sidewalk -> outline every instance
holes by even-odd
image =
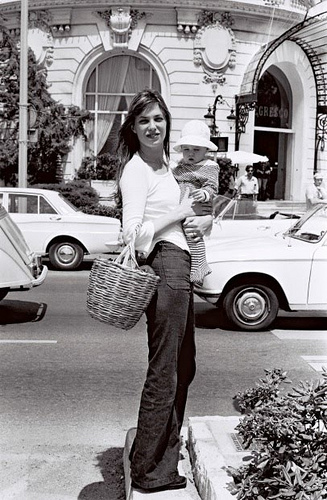
[[[187,476],[188,484],[186,490],[168,491],[157,493],[142,493],[131,488],[130,482],[128,453],[135,434],[135,429],[131,429],[127,435],[124,453],[124,461],[126,500],[175,500],[191,500],[195,499],[208,500],[231,500],[236,498],[228,491],[228,485],[232,480],[223,469],[224,466],[240,467],[243,457],[249,456],[249,452],[244,450],[238,438],[235,428],[239,421],[239,417],[209,416],[205,417],[189,417],[188,427],[183,429],[187,447],[182,450],[188,454],[189,461],[181,461],[179,465],[180,473]],[[190,463],[189,470],[185,466]]]
[[[144,493],[131,487],[129,454],[136,430],[135,428],[130,429],[127,433],[124,450],[124,468],[125,484],[126,500],[200,500],[201,498],[194,483],[193,473],[190,464],[188,452],[186,448],[186,442],[188,438],[188,427],[183,427],[182,432],[183,444],[181,450],[181,457],[178,468],[180,474],[187,477],[187,486],[185,489],[170,491],[166,491],[154,493]]]

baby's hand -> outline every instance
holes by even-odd
[[[198,202],[202,202],[206,200],[206,194],[205,190],[201,189],[196,189],[191,192],[191,194],[192,198],[196,201]]]

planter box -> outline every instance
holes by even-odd
[[[100,197],[100,203],[111,206],[116,204],[115,203],[116,181],[112,180],[91,180],[91,187],[92,187],[96,190]]]

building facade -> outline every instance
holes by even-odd
[[[172,113],[171,146],[175,143],[184,124],[191,119],[204,119],[204,115],[214,113],[216,129],[211,132],[219,138],[220,151],[217,155],[225,156],[236,149],[254,152],[268,157],[274,173],[274,198],[303,202],[305,190],[315,171],[321,171],[327,178],[327,159],[325,149],[325,133],[327,106],[327,54],[327,1],[309,4],[306,0],[242,0],[204,1],[200,6],[196,0],[166,0],[164,4],[146,0],[132,0],[123,5],[119,1],[67,0],[29,0],[29,43],[39,62],[46,67],[49,90],[53,98],[65,105],[75,105],[90,110],[94,118],[87,126],[87,140],[77,140],[64,163],[65,179],[73,177],[84,156],[114,152],[118,130],[133,94],[145,87],[159,89]],[[0,12],[5,26],[19,37],[20,2],[0,0]],[[172,150],[172,158],[179,158]]]

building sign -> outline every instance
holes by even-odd
[[[289,113],[289,109],[287,108],[276,106],[278,105],[266,106],[261,105],[256,107],[256,117],[264,117],[275,118],[279,118],[283,120],[288,120]]]

